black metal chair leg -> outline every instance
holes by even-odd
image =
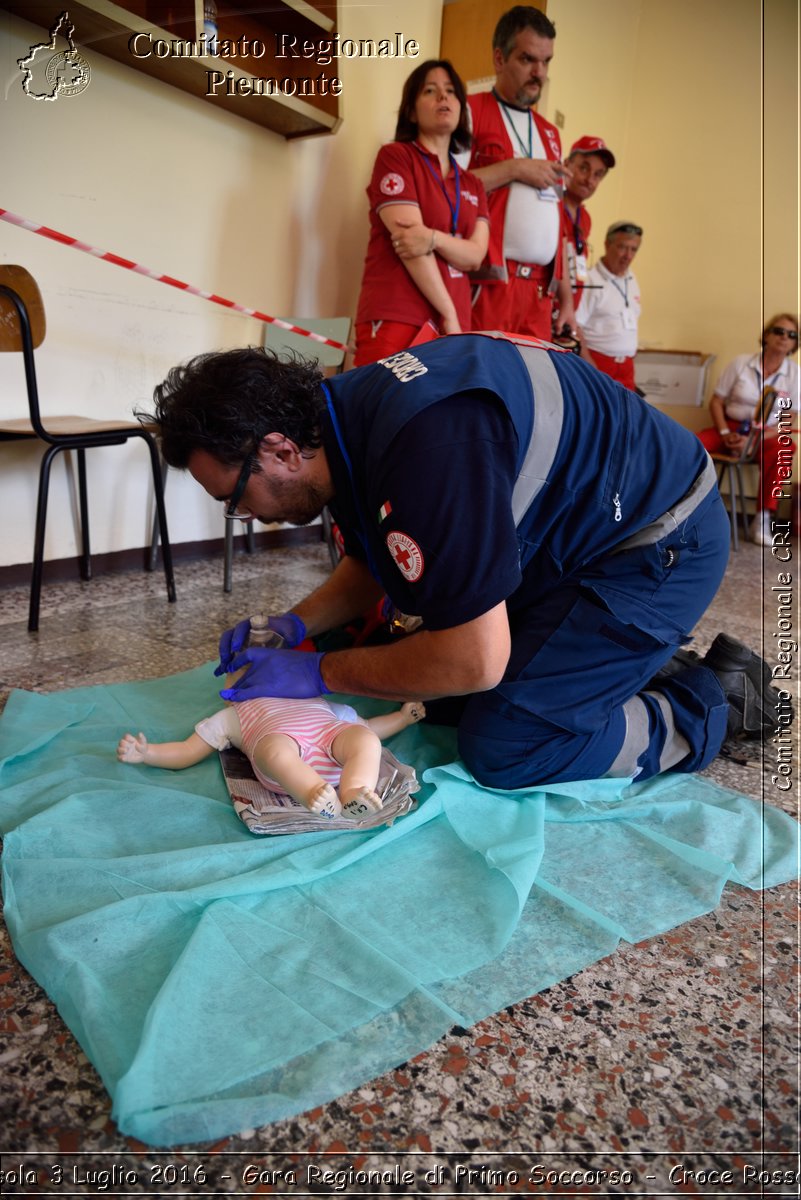
[[[153,520],[150,551],[148,560],[146,565],[149,571],[155,570],[157,563],[159,540],[160,542],[160,533],[158,511],[157,505]],[[162,455],[159,452],[159,457],[162,485],[162,493],[164,492],[169,468]]]
[[[225,525],[224,548],[224,592],[229,594],[232,590],[232,569],[233,547],[233,521],[226,520]]]
[[[333,535],[333,525],[331,515],[327,507],[324,507],[321,515],[323,531],[323,539],[327,545],[332,566],[334,568],[339,564],[340,556]]]
[[[156,442],[143,430],[142,436],[148,448],[150,455],[156,505],[156,516],[161,540],[162,556],[169,603],[176,602],[176,596],[172,556],[167,524],[160,456]]]
[[[76,449],[78,468],[79,511],[80,515],[82,553],[79,562],[80,577],[85,581],[90,580],[92,576],[90,542],[85,449],[81,446]]]
[[[53,459],[64,448],[57,446],[50,446],[45,452],[41,461],[36,516],[29,610],[28,631],[33,632],[38,631],[41,589],[43,572],[43,560],[50,472]]]
[[[729,490],[731,517],[733,548],[735,552],[739,550],[738,517],[735,473],[734,465],[729,464],[727,471],[729,486]]]
[[[738,486],[744,540],[748,540],[749,531],[748,526],[748,517],[746,509],[746,504],[744,483],[742,467],[738,463],[735,468]]]
[[[225,525],[224,548],[224,592],[229,594],[232,590],[232,574],[234,547],[234,522],[226,520]],[[256,548],[254,525],[252,521],[243,522],[244,527],[245,547],[248,554],[254,553]]]

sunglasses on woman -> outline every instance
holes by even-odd
[[[799,338],[799,334],[796,330],[792,330],[781,326],[773,326],[768,329],[768,333],[778,336],[783,336],[797,342]]]

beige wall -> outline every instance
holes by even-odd
[[[788,308],[798,314],[801,307],[799,291],[799,229],[801,225],[798,184],[799,178],[799,50],[800,34],[798,0],[764,0],[764,97],[763,120],[765,168],[763,182],[764,212],[764,306],[767,319],[777,312]]]
[[[551,120],[558,109],[565,115],[564,145],[584,134],[602,135],[620,159],[591,202],[594,253],[603,253],[603,231],[612,220],[628,217],[641,223],[646,231],[635,267],[643,294],[642,346],[703,351],[718,356],[709,376],[712,384],[731,357],[756,348],[764,311],[798,306],[798,182],[797,71],[798,15],[795,0],[578,0],[549,0],[548,14],[557,26],[556,50],[544,111]],[[763,160],[762,47],[763,11],[765,26],[765,140]],[[765,221],[762,214],[764,166]]]
[[[798,306],[797,11],[795,0],[549,0],[548,13],[558,27],[556,54],[543,111],[564,113],[564,144],[587,132],[604,136],[621,160],[592,201],[596,254],[602,251],[599,235],[613,219],[628,215],[647,229],[637,266],[644,296],[643,341],[654,346],[702,350],[717,355],[713,378],[733,355],[755,346],[763,311]],[[90,87],[80,96],[40,104],[23,96],[15,62],[39,36],[37,28],[0,11],[0,119],[4,169],[2,206],[267,313],[316,316],[353,312],[367,235],[365,188],[378,145],[392,135],[398,99],[411,62],[342,60],[344,122],[337,134],[290,142],[84,49],[93,67]],[[0,260],[27,265],[42,285],[50,332],[40,355],[41,386],[48,410],[125,415],[148,399],[172,364],[196,352],[259,340],[260,324],[0,223]],[[97,552],[143,545],[147,540],[148,491],[143,450],[108,449],[89,456],[94,548]],[[39,447],[15,448],[0,444],[0,505],[20,517],[4,524],[0,566],[30,560]],[[388,36],[397,29],[419,41],[424,57],[438,54],[441,0],[375,0],[367,5],[339,5],[344,36]],[[171,531],[176,542],[221,536],[218,508],[186,478],[173,471],[167,492]],[[77,552],[71,493],[61,466],[55,473],[46,557],[65,557]],[[0,358],[0,412],[20,415],[12,362]],[[765,224],[762,220],[762,10],[765,26]]]
[[[391,137],[402,84],[414,64],[407,60],[340,60],[343,123],[336,135],[289,141],[96,54],[74,37],[91,64],[91,83],[83,94],[51,103],[30,100],[22,91],[15,60],[41,39],[41,29],[0,11],[0,123],[3,158],[2,207],[267,314],[331,315],[351,312],[355,304],[367,234],[365,188],[378,145]],[[173,364],[197,352],[259,341],[262,324],[0,222],[0,261],[24,264],[35,276],[45,297],[49,331],[38,358],[43,405],[47,411],[129,416],[133,407],[149,403],[153,388]],[[148,539],[149,498],[147,458],[142,447],[94,450],[88,459],[93,551],[100,552],[144,545]],[[17,518],[3,523],[0,566],[31,560],[39,446],[15,447],[0,443],[0,507]],[[419,42],[423,56],[438,54],[441,13],[440,0],[404,0],[401,18],[392,0],[372,0],[367,6],[340,5],[342,36],[389,37],[397,30]],[[171,537],[177,542],[222,536],[219,509],[187,477],[171,471],[167,495]],[[63,558],[77,553],[72,491],[61,463],[54,472],[45,558]],[[24,415],[18,360],[0,355],[0,413]]]

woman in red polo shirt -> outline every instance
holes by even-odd
[[[369,363],[442,333],[456,333],[470,329],[470,285],[466,273],[479,267],[485,255],[488,241],[488,210],[481,181],[458,166],[453,154],[470,146],[465,88],[449,61],[431,59],[417,67],[404,86],[394,141],[380,149],[367,192],[370,202],[370,234],[355,325],[357,367]]]

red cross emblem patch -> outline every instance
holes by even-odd
[[[396,173],[388,173],[380,180],[379,189],[383,194],[390,195],[396,195],[403,191],[405,187],[405,183],[402,177]]]
[[[391,556],[404,577],[410,582],[416,582],[422,576],[424,569],[424,561],[422,553],[416,542],[409,536],[402,532],[392,531],[386,538],[387,547]]]

